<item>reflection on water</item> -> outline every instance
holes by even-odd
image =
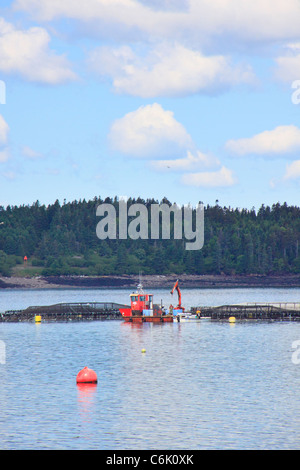
[[[95,395],[97,388],[97,384],[82,383],[80,384],[75,384],[77,385],[78,395],[78,401],[79,409],[81,416],[87,420],[89,416],[94,410],[95,399]]]
[[[94,432],[93,426],[93,422],[95,419],[95,410],[96,398],[97,384],[83,384],[77,384],[78,396],[78,408],[82,426],[81,433],[82,437],[86,440],[88,440],[92,437],[92,433]]]

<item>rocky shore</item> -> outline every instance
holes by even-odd
[[[271,276],[255,275],[242,276],[236,275],[232,276],[228,275],[175,275],[142,275],[142,281],[145,288],[172,288],[177,278],[179,279],[181,288],[220,288],[257,287],[300,287],[300,275]],[[38,277],[0,277],[0,289],[8,288],[13,289],[39,289],[62,288],[122,288],[135,289],[139,281],[139,275],[122,275],[118,276],[101,276],[97,277],[79,276],[60,276]]]

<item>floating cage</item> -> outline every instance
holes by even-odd
[[[7,311],[3,314],[1,316],[0,320],[5,321],[27,321],[35,318],[35,316],[41,316],[42,319],[47,320],[70,320],[74,319],[78,320],[82,319],[86,320],[88,319],[92,320],[99,319],[118,319],[122,318],[119,309],[128,307],[127,305],[111,302],[89,302],[87,303],[62,303],[44,306],[31,306],[23,310],[13,310]]]

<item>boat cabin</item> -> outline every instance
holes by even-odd
[[[131,306],[131,310],[133,314],[133,312],[142,314],[144,310],[153,310],[153,294],[137,293],[132,293],[134,294],[130,294]]]

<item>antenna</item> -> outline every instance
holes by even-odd
[[[139,283],[137,287],[139,293],[142,294],[144,293],[143,289],[142,280],[142,274],[140,270],[139,275]]]

